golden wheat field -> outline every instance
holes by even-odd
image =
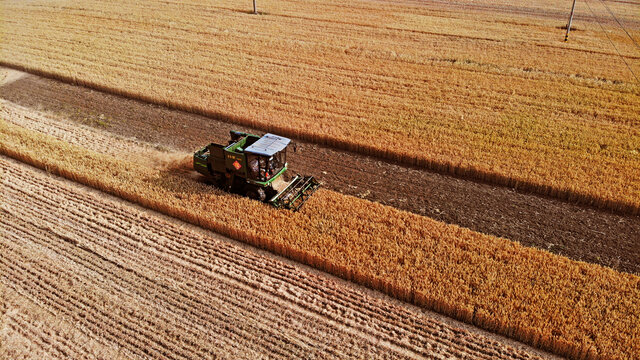
[[[205,1],[85,2],[78,6],[65,1],[2,1],[0,61],[5,64],[117,93],[225,119],[242,124],[436,170],[635,214],[640,210],[640,89],[637,76],[640,72],[640,15],[636,2],[585,1],[578,4],[570,42],[562,42],[569,4],[539,0],[527,2],[352,1],[259,1],[260,16],[249,15],[252,4],[225,0],[213,3]]]
[[[0,122],[0,152],[43,169],[181,219],[382,291],[398,298],[561,355],[579,358],[633,357],[640,350],[634,339],[638,336],[640,317],[640,277],[621,273],[595,265],[576,262],[535,249],[523,247],[508,240],[485,235],[363,200],[320,189],[298,214],[279,211],[248,199],[229,195],[184,175],[189,166],[189,158],[154,153],[151,147],[127,152],[130,157],[107,152],[132,145],[118,145],[118,139],[109,140],[114,146],[100,152],[87,149],[94,138],[98,144],[106,140],[100,136],[73,131],[76,139],[69,144],[60,124],[31,131],[28,120]],[[31,123],[43,124],[45,118]],[[49,156],[38,156],[42,151]]]

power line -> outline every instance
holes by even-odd
[[[640,49],[640,46],[636,41],[628,32],[626,29],[614,14],[606,4],[607,3],[603,0],[600,0],[604,6],[611,15],[616,21],[622,29],[632,41],[635,44],[636,48]]]
[[[602,31],[605,35],[611,44],[612,46],[623,61],[631,73],[638,83],[640,83],[640,79],[636,76],[632,69],[623,56],[619,51],[600,22],[592,9],[589,4],[588,0],[585,0],[585,2],[591,13],[592,13],[593,17],[599,25]]]

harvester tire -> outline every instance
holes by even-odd
[[[252,199],[257,200],[263,202],[266,198],[266,194],[263,188],[248,188],[246,191],[246,196]]]

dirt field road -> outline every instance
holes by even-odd
[[[0,345],[0,358],[90,358],[101,357],[191,359],[219,356],[227,358],[425,358],[528,359],[548,356],[513,342],[420,310],[222,238],[48,174],[0,156]]]
[[[622,216],[549,198],[520,193],[508,188],[487,185],[399,165],[369,157],[336,150],[307,143],[299,143],[297,153],[289,152],[289,160],[292,170],[316,176],[330,189],[376,201],[449,223],[457,224],[479,232],[500,236],[575,259],[604,265],[620,271],[640,273],[640,219],[636,216]],[[0,98],[22,107],[22,111],[31,112],[42,111],[63,118],[90,125],[115,134],[136,138],[165,147],[189,152],[212,141],[226,142],[229,129],[243,129],[221,119],[217,120],[151,105],[96,91],[6,69],[1,69],[8,75],[0,89]]]

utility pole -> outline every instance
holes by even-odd
[[[253,0],[253,14],[257,14],[257,9],[256,0]]]
[[[568,41],[568,38],[571,27],[573,15],[574,13],[576,2],[576,0],[573,0],[573,4],[571,10],[568,22],[567,29],[564,42]],[[254,4],[255,2],[255,0],[254,0]]]

